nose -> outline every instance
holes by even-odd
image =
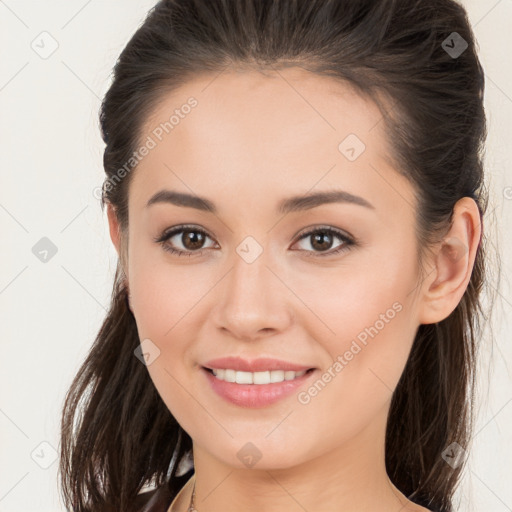
[[[216,304],[213,313],[214,321],[217,328],[240,340],[249,341],[268,336],[275,335],[287,329],[293,320],[292,307],[293,294],[283,282],[283,278],[271,263],[264,250],[254,261],[250,262],[237,253],[231,259],[232,267],[228,273],[217,286]]]

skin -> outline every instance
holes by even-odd
[[[416,259],[417,243],[414,228],[416,202],[412,184],[393,167],[381,113],[373,102],[358,95],[347,85],[292,67],[278,73],[229,70],[220,75],[200,76],[165,96],[146,121],[141,140],[193,95],[199,104],[138,163],[129,186],[129,233],[122,233],[113,207],[107,207],[111,237],[124,266],[140,340],[149,338],[161,352],[147,369],[167,407],[192,438],[196,476],[196,508],[201,512],[241,510],[274,512],[373,511],[390,512],[427,510],[409,501],[389,482],[384,463],[385,426],[392,394],[403,371],[419,325],[443,320],[456,308],[468,284],[480,235],[479,209],[471,198],[463,198],[456,204],[452,227],[423,261],[423,275]],[[230,404],[212,391],[199,366],[210,359],[233,354],[247,358],[274,357],[317,368],[313,383],[349,349],[353,340],[398,301],[402,308],[308,404],[299,403],[296,393],[266,408],[250,409]],[[290,196],[339,188],[366,199],[374,208],[346,203],[332,203],[282,216],[275,211],[279,201]],[[202,255],[178,256],[165,251],[154,239],[168,228],[189,223],[208,232]],[[164,188],[206,197],[217,205],[217,215],[164,202],[145,207],[150,196]],[[358,241],[338,255],[321,257],[344,243],[336,237],[318,249],[312,236],[299,237],[308,227],[336,227]],[[351,132],[365,142],[366,150],[352,163],[338,150],[339,143]],[[250,265],[235,250],[248,235],[255,239],[264,252]],[[261,459],[250,469],[236,455],[248,441],[261,452]],[[167,242],[182,250],[196,251],[179,233]],[[188,510],[190,486],[176,505],[179,512]]]

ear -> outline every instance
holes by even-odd
[[[429,324],[441,321],[448,317],[455,309],[461,300],[469,282],[473,268],[478,247],[481,240],[482,229],[480,215],[477,204],[472,198],[463,197],[455,205],[450,229],[436,249],[432,258],[433,267],[428,274],[421,287],[421,300],[418,319],[420,324]]]
[[[118,221],[116,212],[114,206],[110,203],[108,203],[107,208],[107,214],[109,225],[110,237],[114,245],[119,257],[121,253],[121,241],[120,226]]]
[[[125,263],[124,252],[121,234],[121,229],[115,208],[111,203],[108,203],[107,208],[107,214],[109,225],[110,237],[118,255],[119,261],[120,261],[125,274],[127,277],[127,269]]]

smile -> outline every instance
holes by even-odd
[[[211,369],[203,367],[202,372],[206,378],[210,389],[218,396],[224,400],[239,407],[252,408],[259,408],[269,406],[294,394],[311,380],[317,372],[314,368],[298,371],[284,370],[278,370],[254,372],[236,371],[232,369]]]
[[[228,382],[240,384],[248,384],[263,385],[273,383],[279,383],[285,381],[293,380],[304,375],[309,370],[305,370],[297,372],[293,371],[275,370],[269,371],[253,372],[237,371],[233,369],[212,369],[212,373],[217,379]]]

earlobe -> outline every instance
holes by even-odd
[[[473,268],[482,230],[479,210],[475,201],[467,196],[457,202],[454,208],[451,227],[437,247],[433,259],[434,267],[423,283],[422,288],[419,324],[425,324],[435,323],[445,319],[453,312],[461,300],[468,285]]]

